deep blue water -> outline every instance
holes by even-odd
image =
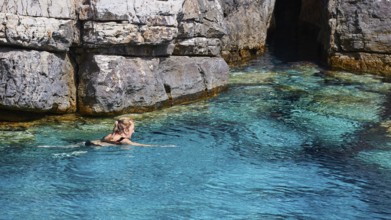
[[[137,122],[134,141],[161,145],[157,147],[107,147],[101,148],[83,147],[82,142],[88,139],[97,139],[111,131],[113,118],[103,118],[67,120],[53,119],[21,131],[0,131],[0,219],[391,219],[391,140],[386,130],[391,126],[389,111],[391,84],[376,76],[326,71],[311,63],[282,63],[269,54],[245,66],[232,70],[229,89],[215,98],[141,115],[132,115]]]

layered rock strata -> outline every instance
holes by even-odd
[[[391,76],[391,71],[391,2],[387,0],[370,0],[366,1],[352,0],[348,1],[340,0],[330,0],[328,3],[328,39],[327,46],[329,57],[329,64],[332,68],[374,73]]]
[[[55,4],[50,0],[5,0],[0,3],[0,49],[0,111],[6,112],[15,111],[54,113],[60,114],[77,111],[86,115],[109,115],[122,113],[147,111],[211,95],[225,87],[228,77],[228,66],[220,56],[221,48],[221,39],[226,33],[221,2],[217,0],[145,0],[141,1],[129,0],[66,0]]]

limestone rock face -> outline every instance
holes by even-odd
[[[199,37],[197,38],[193,38],[182,40],[178,40],[178,41],[174,50],[174,54],[177,55],[191,55],[214,56],[218,56],[220,55],[221,47],[221,43],[220,39],[216,38],[207,38]]]
[[[350,1],[336,0],[329,1],[328,9],[329,43],[328,41],[329,58],[329,62],[332,67],[360,71],[364,71],[383,74],[390,74],[390,65],[389,61],[391,57],[391,2],[386,0],[374,0],[364,1],[352,0]]]
[[[0,109],[19,110],[33,112],[44,112],[61,113],[76,112],[76,93],[74,77],[74,69],[67,55],[65,54],[56,54],[43,51],[10,50],[0,49]]]
[[[222,58],[185,57],[153,58],[128,58],[120,56],[94,55],[86,58],[81,70],[79,78],[80,84],[78,89],[79,101],[79,106],[81,114],[96,115],[107,115],[128,112],[136,112],[153,110],[168,105],[175,104],[192,100],[196,98],[208,96],[221,89],[227,84],[229,71],[228,66]]]
[[[106,115],[130,112],[148,111],[183,101],[190,101],[199,97],[212,95],[227,84],[228,66],[220,56],[222,38],[227,33],[224,19],[222,2],[218,0],[66,0],[62,1],[44,0],[2,0],[0,4],[0,45],[8,50],[0,49],[0,57],[1,91],[0,110],[7,111],[18,110],[22,111],[62,113],[76,111],[76,97],[78,97],[77,111],[86,115]],[[73,79],[76,74],[77,80]]]
[[[114,113],[119,113],[129,111],[137,111],[153,109],[157,105],[168,99],[162,81],[155,73],[159,63],[159,59],[137,58],[127,58],[119,56],[95,55],[87,58],[79,74],[80,85],[78,89],[79,93],[79,102],[81,114],[100,115]]]
[[[94,48],[94,50],[89,50],[93,53],[101,53],[117,55],[144,56],[170,56],[174,48],[174,41],[178,33],[178,26],[177,17],[182,8],[183,0],[170,0],[166,1],[156,0],[145,0],[141,1],[129,0],[92,0],[80,7],[80,20],[93,20],[83,22],[83,45],[88,48]]]
[[[80,19],[83,20],[108,21],[129,21],[130,23],[141,24],[151,24],[155,22],[166,22],[168,21],[172,23],[170,26],[176,26],[176,15],[181,11],[184,0],[90,0],[83,3],[80,9]]]
[[[0,44],[16,46],[28,48],[39,49],[50,51],[68,51],[72,43],[80,41],[78,39],[79,32],[76,28],[76,21],[72,20],[62,20],[51,18],[35,17],[21,16],[9,14],[4,14],[0,13]]]
[[[174,55],[185,55],[216,56],[220,56],[221,46],[221,38],[227,34],[221,2],[217,0],[210,1],[206,0],[185,0],[183,7],[182,18],[179,24],[179,32],[176,47],[174,51]]]
[[[41,17],[51,18],[70,19],[76,19],[76,5],[77,1],[73,0],[63,0],[59,1],[51,0],[2,0],[0,3],[0,13],[5,13],[22,16]]]
[[[245,59],[249,56],[249,50],[254,50],[263,52],[266,41],[267,30],[270,25],[271,20],[275,3],[275,0],[223,0],[224,7],[225,21],[228,34],[223,39],[222,56],[229,62],[236,62]]]
[[[160,64],[159,73],[163,80],[164,86],[169,96],[170,100],[173,104],[191,100],[195,97],[203,97],[212,95],[216,92],[224,88],[228,82],[228,78],[229,68],[225,61],[221,58],[188,57],[183,56],[173,57],[163,59]]]

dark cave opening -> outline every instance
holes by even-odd
[[[322,24],[322,6],[319,1],[305,0],[276,0],[273,16],[268,32],[267,39],[267,46],[270,52],[279,59],[285,62],[310,61],[320,64],[323,64],[323,52],[324,50],[321,43],[321,36],[320,36]]]

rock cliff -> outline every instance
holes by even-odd
[[[16,111],[63,114],[77,111],[86,115],[106,115],[130,112],[139,112],[151,110],[215,94],[226,86],[228,79],[228,66],[220,55],[222,38],[226,33],[221,2],[216,0],[68,0],[55,3],[51,0],[2,0],[0,6],[0,110],[5,112]]]
[[[328,0],[328,26],[326,34],[329,36],[327,44],[329,63],[332,68],[375,73],[391,76],[391,1],[387,0],[369,0],[365,1],[355,0]]]
[[[223,42],[222,55],[227,62],[234,63],[249,59],[254,55],[261,54],[264,52],[266,42],[267,32],[271,22],[275,1],[276,0],[224,0],[224,18],[227,28],[227,34],[223,38]]]

